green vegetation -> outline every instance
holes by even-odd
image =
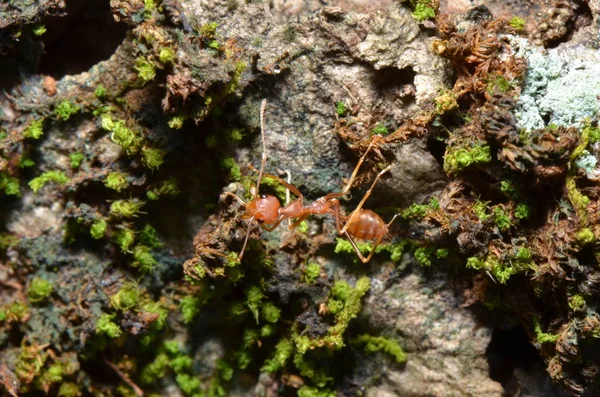
[[[405,353],[398,342],[392,339],[379,336],[377,337],[366,334],[362,334],[352,341],[353,344],[363,347],[367,353],[373,353],[382,351],[393,356],[398,363],[404,363],[407,359]]]
[[[37,25],[39,26],[35,26],[32,31],[34,35],[39,37],[40,36],[44,35],[47,31],[46,27],[43,25]]]
[[[129,182],[126,174],[119,172],[110,172],[107,176],[105,180],[105,186],[118,192],[121,192],[129,187]]]
[[[27,138],[38,139],[42,136],[43,136],[43,126],[44,120],[43,118],[32,121],[28,126],[27,126],[23,132],[23,137]]]
[[[117,200],[112,203],[110,207],[110,214],[118,218],[132,218],[137,216],[140,211],[140,209],[144,206],[144,202],[137,199],[131,199],[129,200]]]
[[[92,238],[96,239],[100,239],[104,237],[106,232],[107,226],[107,222],[103,219],[96,219],[92,224],[90,228],[90,234]]]
[[[455,147],[448,146],[444,158],[444,170],[450,175],[456,174],[468,167],[476,165],[486,164],[491,161],[491,156],[490,147],[485,144],[479,144],[468,147]]]
[[[72,169],[79,169],[85,157],[82,153],[76,152],[75,153],[71,153],[69,156],[70,160],[70,164]]]
[[[134,67],[138,74],[138,78],[144,85],[148,82],[153,80],[156,76],[156,66],[143,57],[138,57],[135,62],[135,66]]]
[[[389,131],[385,125],[380,122],[372,129],[371,133],[374,135],[385,135],[389,134]]]
[[[63,100],[57,104],[54,110],[54,113],[58,120],[65,121],[69,120],[73,115],[79,112],[82,109],[76,105],[68,100]]]
[[[30,303],[34,304],[38,304],[43,302],[49,297],[53,290],[53,286],[51,282],[47,280],[42,278],[36,277],[31,282],[27,292],[28,299]]]
[[[509,24],[515,31],[520,32],[524,30],[525,24],[525,20],[519,17],[513,17],[513,18],[509,20]]]
[[[114,321],[115,315],[110,315],[106,313],[102,313],[102,314],[96,323],[96,333],[99,334],[108,336],[110,338],[117,338],[121,336],[122,332],[120,328]]]
[[[30,181],[29,186],[35,194],[43,187],[47,184],[52,182],[58,184],[63,185],[67,183],[69,179],[63,171],[52,170],[54,171],[48,171]]]

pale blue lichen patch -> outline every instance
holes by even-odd
[[[571,126],[582,127],[585,119],[595,118],[600,111],[600,103],[597,99],[600,95],[600,53],[594,50],[583,47],[569,48],[559,48],[546,51],[534,47],[525,39],[511,38],[511,43],[516,50],[518,55],[526,58],[528,66],[515,113],[517,118],[518,127],[530,131],[543,128],[551,124],[562,126]]]

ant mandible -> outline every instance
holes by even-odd
[[[342,191],[325,195],[306,206],[304,204],[304,197],[296,187],[274,175],[263,173],[266,162],[266,149],[264,115],[267,101],[266,99],[261,102],[260,120],[262,151],[261,167],[258,176],[256,188],[251,190],[254,198],[247,203],[234,193],[228,192],[224,195],[232,197],[245,207],[243,218],[248,219],[248,227],[242,248],[236,260],[241,261],[246,248],[253,221],[256,220],[265,231],[273,231],[284,219],[297,219],[289,226],[290,230],[295,228],[310,215],[319,215],[330,214],[334,216],[338,233],[346,236],[350,242],[357,255],[363,263],[369,262],[377,247],[388,233],[390,226],[399,214],[394,216],[390,222],[386,224],[381,217],[372,211],[362,208],[381,176],[391,169],[391,165],[380,171],[357,207],[349,216],[345,215],[340,208],[339,198],[347,195],[357,175],[360,168],[377,139],[372,140],[354,170],[350,179]],[[259,186],[263,176],[271,178],[278,181],[298,197],[283,207],[275,196],[269,195],[259,195]],[[355,239],[374,240],[374,244],[369,255],[365,258],[357,246]],[[250,163],[250,169],[257,171]]]

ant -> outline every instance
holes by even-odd
[[[264,116],[266,105],[266,99],[261,102],[260,120],[262,147],[261,167],[258,176],[256,188],[251,190],[254,199],[246,202],[232,192],[226,192],[224,196],[230,196],[237,200],[246,209],[243,218],[248,219],[248,227],[242,248],[236,260],[241,262],[253,223],[255,219],[265,231],[272,231],[285,219],[296,219],[294,223],[289,225],[290,231],[295,228],[310,215],[321,215],[330,214],[334,216],[338,233],[347,237],[361,261],[365,263],[369,262],[377,247],[388,233],[390,226],[399,214],[395,215],[390,222],[386,224],[381,217],[372,211],[362,208],[381,176],[390,170],[392,166],[390,165],[380,171],[357,207],[350,215],[346,216],[340,208],[339,198],[347,195],[359,171],[369,152],[378,141],[376,138],[372,140],[354,170],[350,179],[342,191],[328,194],[305,206],[304,197],[298,189],[290,183],[274,175],[263,173],[266,162],[266,149]],[[259,194],[260,181],[264,177],[272,178],[285,186],[287,190],[292,192],[297,198],[283,206],[275,196]],[[359,239],[374,240],[374,244],[369,254],[365,259],[353,239]],[[256,172],[255,168],[249,163],[249,168]]]

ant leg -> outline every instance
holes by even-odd
[[[288,206],[290,202],[290,190],[287,186],[286,189],[286,201],[285,206]],[[291,174],[288,170],[284,170],[286,171],[282,171],[287,175],[287,182],[291,187]],[[291,229],[292,223],[292,222],[291,218],[288,218],[288,228]],[[281,174],[283,172],[281,171],[277,171]]]
[[[352,237],[348,232],[344,232],[344,233],[348,239],[362,263],[367,263],[370,261],[376,250],[376,249],[381,242],[383,238],[383,236],[378,236],[373,245],[369,254],[367,258],[364,257],[360,251],[358,247]]]
[[[365,160],[367,155],[372,148],[374,144],[374,141],[371,141],[367,149],[363,155],[359,160],[348,182],[344,188],[343,187],[342,193],[345,195],[350,189],[356,177],[361,166]]]
[[[289,225],[289,230],[292,230],[299,226],[301,222],[302,222],[310,216],[310,214],[304,214],[299,218],[292,224]],[[290,220],[291,222],[291,219]]]
[[[241,205],[246,206],[247,204],[238,196],[233,193],[229,192],[227,192],[223,193],[224,196],[228,196],[232,197],[238,201]]]
[[[271,225],[269,226],[262,224],[261,223],[261,228],[266,231],[270,232],[274,230],[286,217],[284,214],[280,215],[279,216],[275,222]]]
[[[391,169],[392,165],[390,165],[385,168],[377,175],[370,188],[365,194],[361,201],[358,205],[357,207],[352,213],[346,224],[342,230],[342,233],[346,231],[347,227],[350,223],[351,219],[356,215],[363,206],[366,201],[370,195],[373,189],[382,175],[389,171]]]
[[[400,213],[396,214],[395,214],[388,224],[386,226],[388,229],[391,225],[395,220],[395,219],[401,215]]]
[[[266,163],[266,157],[267,159],[266,151],[265,130],[264,115],[267,102],[265,98],[261,103],[260,118],[261,137],[262,145],[262,151],[261,166],[257,181],[256,191],[256,195],[258,198],[259,187],[263,174]]]
[[[299,190],[294,186],[277,176],[268,173],[264,173],[263,176],[266,177],[273,179],[277,181],[283,185],[288,189],[295,195],[298,197],[303,197],[303,196]],[[257,172],[257,170],[251,165],[253,164],[248,164],[248,168],[249,168],[255,172]]]
[[[246,235],[244,241],[243,246],[239,254],[236,261],[241,262],[243,256],[249,237],[252,227],[252,223],[254,220],[254,216],[253,216],[249,219],[248,224],[248,226]]]

